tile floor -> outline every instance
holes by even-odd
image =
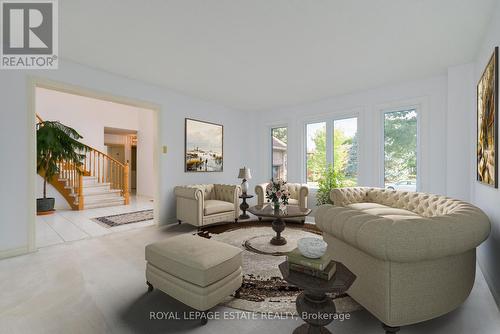
[[[153,221],[148,221],[129,224],[109,228],[93,221],[92,218],[143,210],[153,209],[153,203],[151,198],[140,196],[131,196],[131,200],[129,205],[125,205],[76,211],[70,210],[58,210],[52,215],[36,217],[36,244],[39,248],[53,245],[105,235],[135,228],[154,225]]]
[[[197,229],[188,224],[164,226],[150,226],[78,241],[41,248],[38,252],[0,261],[0,333],[31,334],[57,334],[76,333],[89,334],[114,333],[127,334],[144,333],[150,334],[178,333],[207,334],[236,333],[289,334],[303,322],[299,318],[278,320],[253,318],[250,314],[221,306],[214,307],[213,312],[224,312],[231,316],[238,316],[243,320],[210,320],[206,326],[201,326],[197,320],[150,320],[150,312],[175,312],[181,315],[192,310],[158,290],[148,293],[145,281],[144,247],[149,243],[184,233],[193,233]],[[469,298],[457,309],[439,318],[402,328],[400,334],[498,334],[500,327],[500,314],[479,268],[474,287]],[[365,310],[351,313],[351,319],[332,323],[327,327],[333,334],[383,334],[379,321]]]

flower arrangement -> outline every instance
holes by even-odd
[[[280,209],[280,205],[286,206],[290,197],[290,193],[287,186],[285,181],[281,179],[271,180],[269,184],[267,185],[266,190],[266,198],[273,203],[275,210]]]

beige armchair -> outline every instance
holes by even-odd
[[[288,189],[290,193],[289,205],[294,205],[304,209],[307,208],[307,198],[309,191],[308,186],[298,183],[287,183]],[[255,186],[255,192],[257,196],[257,204],[262,205],[268,202],[266,198],[266,188],[269,183],[264,183]],[[259,221],[263,218],[259,217]]]
[[[234,185],[212,184],[199,185],[177,186],[174,191],[176,196],[177,219],[179,223],[184,222],[200,227],[221,222],[233,221],[237,222],[239,214],[239,196],[241,192],[240,186]]]

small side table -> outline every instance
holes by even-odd
[[[242,214],[238,217],[241,219],[248,219],[251,217],[245,212],[248,210],[249,206],[247,202],[246,201],[247,199],[252,198],[255,196],[253,195],[247,194],[243,194],[238,197],[241,199],[242,199],[242,203],[240,205],[240,209],[242,210]]]
[[[336,311],[335,305],[331,298],[326,295],[327,292],[333,292],[339,294],[344,293],[352,284],[357,277],[341,263],[336,262],[336,272],[330,280],[324,280],[310,276],[306,274],[290,270],[287,261],[280,263],[279,268],[285,281],[304,290],[303,292],[299,294],[296,300],[296,308],[300,317],[304,314],[311,315],[303,319],[306,323],[298,327],[294,330],[293,334],[306,334],[310,333],[327,334],[332,334],[329,330],[324,327],[333,321],[333,315]]]

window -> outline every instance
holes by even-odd
[[[306,123],[306,180],[309,186],[313,187],[317,187],[324,174],[327,167],[331,165],[337,174],[343,186],[353,186],[357,185],[358,170],[358,146],[357,123],[357,117],[350,117],[352,118],[336,119],[328,122]]]
[[[272,180],[280,179],[287,180],[287,140],[288,138],[287,127],[271,128],[272,161]]]
[[[357,186],[358,164],[358,146],[357,123],[357,118],[348,118],[344,119],[334,120],[333,125],[333,167],[345,187]]]
[[[326,135],[326,122],[321,122],[317,123],[311,123],[306,125],[306,182],[313,187],[317,186],[318,182],[321,178],[327,165],[326,151],[326,144],[327,140]]]
[[[386,188],[391,189],[409,191],[417,191],[417,151],[418,115],[415,109],[408,110],[389,112],[384,113],[384,183]]]

